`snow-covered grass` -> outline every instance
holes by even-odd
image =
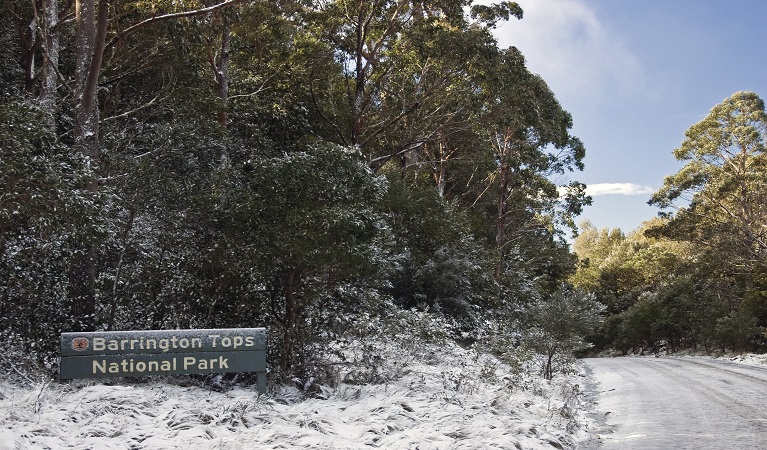
[[[287,387],[275,388],[268,396],[259,396],[252,387],[237,386],[222,391],[165,380],[156,380],[143,384],[115,380],[104,382],[84,380],[63,384],[56,382],[24,383],[0,381],[0,449],[59,448],[92,449],[342,449],[384,448],[389,449],[533,449],[574,448],[588,439],[585,414],[582,409],[584,377],[578,374],[558,375],[551,383],[537,375],[516,373],[497,359],[447,343],[427,353],[433,356],[409,362],[400,372],[401,376],[387,384],[371,385],[340,384],[335,388],[323,387],[315,398],[303,398],[297,389]]]

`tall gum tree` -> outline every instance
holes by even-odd
[[[577,170],[582,170],[585,149],[581,141],[569,133],[573,124],[571,115],[563,109],[543,79],[529,72],[525,65],[524,58],[518,50],[512,47],[500,53],[497,65],[485,84],[485,113],[479,122],[481,128],[479,132],[493,154],[495,169],[485,178],[486,192],[496,193],[495,239],[498,252],[496,278],[503,272],[508,248],[538,230],[545,229],[552,235],[557,221],[574,228],[573,219],[590,200],[584,193],[585,186],[574,181],[564,187],[566,195],[560,196],[560,188],[552,178]]]
[[[664,209],[677,209],[671,221],[662,231],[679,240],[690,240],[725,255],[739,272],[750,274],[755,266],[767,265],[767,171],[767,116],[763,100],[754,92],[737,92],[714,107],[704,119],[687,130],[685,139],[673,155],[686,165],[676,173],[667,177],[662,188],[654,193],[649,203]]]
[[[425,143],[434,140],[442,124],[450,124],[450,109],[445,101],[452,88],[464,80],[466,62],[474,57],[466,51],[466,34],[472,24],[467,20],[466,11],[474,2],[467,0],[335,0],[321,3],[307,18],[318,41],[323,42],[333,53],[343,72],[342,79],[333,80],[328,88],[333,91],[333,102],[316,102],[315,107],[335,131],[333,140],[341,144],[360,148],[369,159],[372,168],[378,170],[387,162],[395,158],[407,159],[409,155],[421,149]],[[471,10],[477,26],[481,22],[489,26],[513,16],[522,17],[522,10],[515,2],[503,2],[492,7],[474,6]],[[451,38],[456,45],[453,54],[439,54],[439,38]],[[466,54],[466,59],[452,58],[450,68],[445,65],[455,53]],[[453,102],[452,109],[459,105]]]

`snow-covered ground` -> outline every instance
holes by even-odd
[[[559,375],[550,383],[536,375],[512,373],[511,369],[494,358],[452,345],[436,348],[431,358],[420,358],[401,368],[401,376],[387,384],[371,385],[340,385],[334,389],[322,388],[319,398],[301,399],[298,390],[283,388],[261,397],[251,387],[236,387],[220,392],[201,386],[186,386],[168,379],[139,384],[116,381],[99,382],[84,380],[63,384],[56,382],[26,383],[26,387],[0,380],[0,449],[262,449],[527,449],[576,448],[589,440],[587,414],[583,411],[585,379],[582,374]]]
[[[660,357],[647,356],[641,357],[595,358],[586,360],[586,366],[592,380],[598,384],[598,389],[593,390],[595,423],[589,429],[600,441],[604,450],[633,448],[638,449],[764,449],[767,435],[763,425],[767,419],[767,398],[762,394],[767,378],[764,362],[766,355],[731,355],[726,357],[665,355]]]
[[[715,357],[696,354],[680,354],[675,356],[703,359],[715,359],[749,365],[763,367],[767,366],[767,354],[738,353],[740,354],[737,354],[724,355]]]

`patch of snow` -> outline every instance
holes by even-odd
[[[587,418],[581,408],[584,374],[559,375],[550,383],[537,375],[515,374],[498,359],[450,344],[434,348],[439,357],[423,362],[414,361],[402,368],[403,376],[387,384],[375,385],[340,384],[337,388],[322,387],[320,398],[300,399],[301,391],[288,387],[274,388],[270,396],[258,395],[254,388],[239,386],[221,393],[198,386],[181,386],[156,379],[148,384],[133,384],[118,380],[106,381],[114,385],[87,380],[67,383],[40,383],[31,387],[0,381],[0,450],[33,448],[164,449],[354,449],[369,448],[404,449],[530,449],[575,448],[587,439]]]
[[[731,353],[708,355],[689,351],[687,352],[681,352],[674,354],[670,354],[667,356],[674,357],[720,360],[749,365],[763,367],[767,366],[767,354],[741,353]]]

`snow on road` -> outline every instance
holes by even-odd
[[[595,432],[601,438],[603,450],[665,449],[767,449],[767,366],[749,365],[720,360],[685,358],[624,358],[587,359],[585,364],[597,383],[595,414],[601,414],[603,425]]]
[[[588,437],[584,427],[587,422],[577,408],[582,394],[579,375],[560,376],[552,384],[532,375],[513,376],[509,367],[490,357],[452,346],[439,348],[439,359],[408,365],[403,377],[384,385],[341,385],[336,389],[324,389],[322,398],[291,401],[294,391],[286,388],[270,397],[259,397],[252,388],[238,387],[223,392],[155,380],[147,384],[112,381],[113,385],[87,380],[64,384],[50,382],[24,387],[0,381],[0,449],[276,449],[534,449],[575,448]]]

